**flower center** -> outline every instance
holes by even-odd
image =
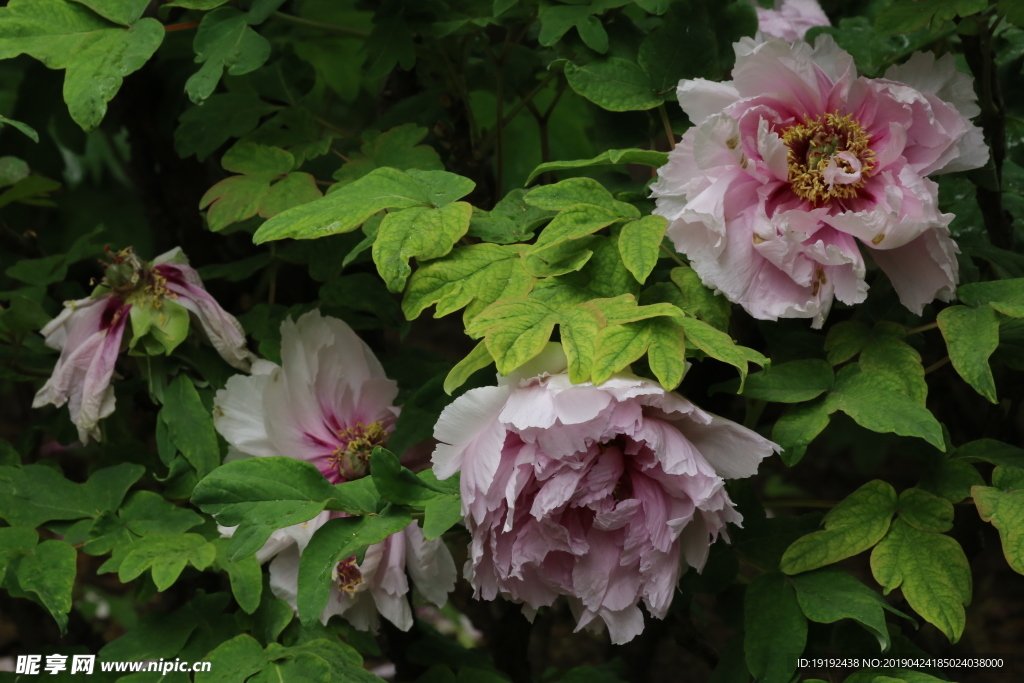
[[[353,556],[339,562],[335,568],[334,577],[337,582],[340,591],[350,595],[355,593],[362,582],[362,575],[356,563],[356,558]]]
[[[364,477],[369,473],[369,460],[375,446],[386,445],[388,434],[381,422],[373,422],[368,425],[358,422],[352,426],[338,431],[339,445],[332,453],[332,465],[337,468],[338,472],[346,482]]]
[[[807,118],[804,123],[792,126],[782,131],[782,140],[788,147],[788,177],[792,190],[799,196],[817,205],[827,204],[833,199],[847,199],[855,197],[874,167],[874,153],[868,145],[870,136],[851,115],[840,116],[836,113],[828,113],[815,119]]]

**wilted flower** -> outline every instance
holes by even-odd
[[[99,421],[114,411],[115,399],[111,379],[119,352],[130,306],[114,295],[108,294],[97,297],[68,302],[64,310],[41,330],[47,345],[62,351],[51,376],[34,398],[33,407],[37,408],[49,404],[61,406],[68,402],[72,422],[77,426],[80,441],[87,443],[90,438],[100,440]]]
[[[41,330],[47,345],[62,351],[51,377],[35,396],[33,408],[51,404],[59,407],[68,402],[72,421],[77,426],[80,440],[100,439],[99,421],[113,412],[115,400],[111,380],[127,323],[131,320],[133,332],[132,347],[141,340],[152,353],[169,352],[183,340],[189,328],[189,312],[194,313],[210,341],[226,361],[238,369],[249,370],[252,356],[245,347],[245,337],[240,324],[207,293],[196,271],[188,265],[179,247],[158,257],[151,263],[142,262],[129,248],[113,255],[102,282],[90,298],[66,302],[64,310]]]
[[[829,20],[821,8],[817,0],[783,0],[775,3],[775,9],[769,9],[756,5],[756,0],[750,0],[755,3],[758,19],[758,29],[767,36],[778,38],[788,41],[803,39],[808,30],[817,26],[830,26]]]
[[[932,299],[950,300],[957,284],[957,248],[946,227],[954,216],[938,211],[937,186],[925,175],[980,167],[989,157],[980,130],[967,120],[978,113],[970,77],[957,71],[951,54],[936,61],[931,53],[917,53],[904,65],[888,69],[885,80],[857,77],[852,58],[824,34],[811,46],[804,42],[740,40],[732,82],[715,83],[700,79],[681,81],[677,92],[682,107],[693,123],[651,187],[658,204],[655,212],[671,220],[668,235],[708,286],[716,288],[757,318],[808,317],[820,328],[835,296],[849,305],[866,299],[865,264],[857,243],[867,248],[876,264],[886,272],[905,306],[918,314]]]
[[[386,444],[400,410],[392,404],[398,392],[396,383],[388,378],[372,351],[343,321],[311,311],[294,322],[289,319],[282,324],[281,366],[260,359],[254,364],[252,376],[236,375],[215,396],[214,425],[234,449],[250,456],[286,456],[313,463],[332,484],[366,477],[372,448]],[[339,613],[359,629],[376,628],[378,612],[401,629],[408,630],[413,622],[408,600],[407,570],[426,599],[443,606],[456,578],[454,563],[442,539],[427,541],[416,521],[403,530],[368,548],[362,564],[351,556],[335,567],[330,598],[321,616],[322,622]],[[274,532],[257,556],[261,562],[274,558],[270,566],[271,588],[295,608],[299,557],[315,530],[338,513],[324,513],[308,522]]]
[[[753,476],[760,461],[779,447],[746,428],[702,411],[688,401],[650,381],[623,372],[600,384],[570,384],[561,347],[552,343],[540,357],[495,386],[470,390],[444,410],[435,428],[434,472],[441,479],[460,471],[463,509],[473,541],[465,572],[480,598],[490,600],[500,593],[525,604],[528,615],[565,594],[578,621],[578,628],[606,624],[614,643],[627,642],[643,630],[640,599],[654,617],[664,618],[684,565],[702,569],[711,545],[719,535],[726,536],[726,523],[742,521],[725,491],[723,479]]]

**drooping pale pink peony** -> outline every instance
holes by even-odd
[[[642,600],[653,617],[665,617],[679,576],[686,564],[700,570],[716,537],[726,535],[726,523],[742,521],[724,489],[724,479],[754,475],[760,461],[779,447],[749,430],[706,412],[650,381],[628,374],[617,374],[599,386],[570,383],[561,347],[552,343],[539,358],[492,387],[472,389],[444,410],[435,428],[434,472],[441,480],[461,471],[462,509],[473,538],[465,572],[479,597],[490,601],[499,593],[524,604],[528,615],[566,595],[580,628],[606,625],[614,643],[625,643],[643,631]]]
[[[163,280],[162,285],[167,291],[166,295],[189,311],[198,321],[211,344],[226,362],[239,370],[248,371],[254,359],[253,355],[246,347],[245,333],[238,320],[226,312],[206,290],[196,270],[190,266],[180,247],[154,258],[153,272]]]
[[[35,396],[33,403],[34,409],[51,403],[58,407],[68,403],[72,421],[77,427],[80,441],[84,444],[90,439],[100,440],[99,420],[113,413],[115,400],[111,379],[119,352],[130,306],[113,294],[65,303],[65,309],[41,330],[47,345],[62,351],[51,376]]]
[[[884,79],[858,78],[852,58],[824,34],[811,46],[801,41],[743,39],[735,45],[737,59],[732,82],[716,83],[700,79],[680,81],[679,102],[693,123],[652,185],[658,214],[670,219],[669,236],[708,286],[720,291],[757,318],[808,317],[820,328],[835,297],[850,305],[864,300],[867,292],[862,246],[888,275],[905,307],[918,314],[932,299],[950,300],[957,284],[957,248],[946,227],[954,216],[938,211],[937,186],[926,175],[981,167],[989,157],[980,130],[968,120],[978,113],[970,77],[957,71],[951,54],[937,60],[931,53],[917,53],[901,66],[890,68]]]
[[[111,380],[127,323],[135,316],[133,308],[148,308],[160,314],[178,305],[194,313],[214,346],[226,361],[239,369],[248,370],[253,356],[245,347],[245,338],[238,321],[224,311],[206,291],[195,270],[188,266],[179,248],[159,256],[152,264],[141,261],[129,248],[113,255],[102,283],[89,298],[67,302],[63,311],[41,330],[47,345],[62,351],[52,375],[34,398],[33,407],[69,405],[72,421],[78,429],[80,442],[86,443],[91,438],[100,440],[99,420],[113,413],[115,401]]]
[[[758,19],[758,28],[764,35],[789,41],[802,40],[809,29],[818,26],[830,26],[829,20],[817,0],[783,0],[775,3],[775,9],[768,9],[756,4],[756,0],[750,0],[755,3]]]
[[[235,375],[215,397],[214,425],[234,449],[234,456],[285,456],[312,462],[332,484],[367,476],[369,458],[375,446],[385,446],[400,410],[392,404],[398,391],[366,344],[342,321],[314,311],[282,324],[281,366],[261,359],[255,362],[251,376]],[[408,600],[407,570],[423,596],[440,606],[444,604],[456,578],[454,563],[442,539],[427,541],[416,521],[404,530],[369,548],[361,564],[349,557],[335,567],[330,599],[321,617],[324,622],[339,613],[359,629],[376,628],[378,612],[401,629],[408,630],[413,622]],[[337,513],[324,513],[310,522],[275,531],[257,556],[261,562],[274,558],[270,566],[271,586],[277,596],[296,604],[298,559],[315,530]]]

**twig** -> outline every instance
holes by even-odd
[[[924,332],[939,327],[937,322],[930,323],[907,329],[904,334],[914,334]]]
[[[765,508],[795,507],[816,508],[831,508],[837,505],[838,501],[819,499],[780,499],[776,500],[768,500],[763,502]]]
[[[676,145],[675,140],[675,135],[671,127],[671,124],[664,103],[663,103],[658,106],[659,114],[666,133],[669,144],[671,149],[674,150]]]
[[[551,72],[532,90],[516,104],[500,122],[501,127],[506,126],[526,107],[527,103],[532,101],[548,84],[558,76],[558,72]],[[487,135],[481,142],[478,148],[478,155],[482,156],[495,141],[497,126],[496,129]]]
[[[682,261],[674,251],[675,250],[670,249],[662,242],[660,248],[674,261],[680,266],[687,267],[686,263]]]
[[[353,38],[366,40],[370,36],[370,32],[364,30],[351,27],[310,20],[276,11],[270,15],[270,18],[301,27],[329,32]]]
[[[200,21],[194,21],[188,22],[166,25],[164,27],[165,32],[171,32],[175,31],[186,30],[196,28],[200,25]]]
[[[941,368],[952,361],[949,356],[947,356],[933,364],[924,370],[924,374],[928,374],[936,370]]]

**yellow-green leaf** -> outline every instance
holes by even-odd
[[[450,252],[454,244],[466,234],[472,214],[472,206],[466,202],[455,202],[439,208],[416,207],[387,214],[381,223],[372,250],[373,259],[381,276],[391,292],[402,292],[412,270],[409,264],[411,258],[426,260],[442,257]]]

